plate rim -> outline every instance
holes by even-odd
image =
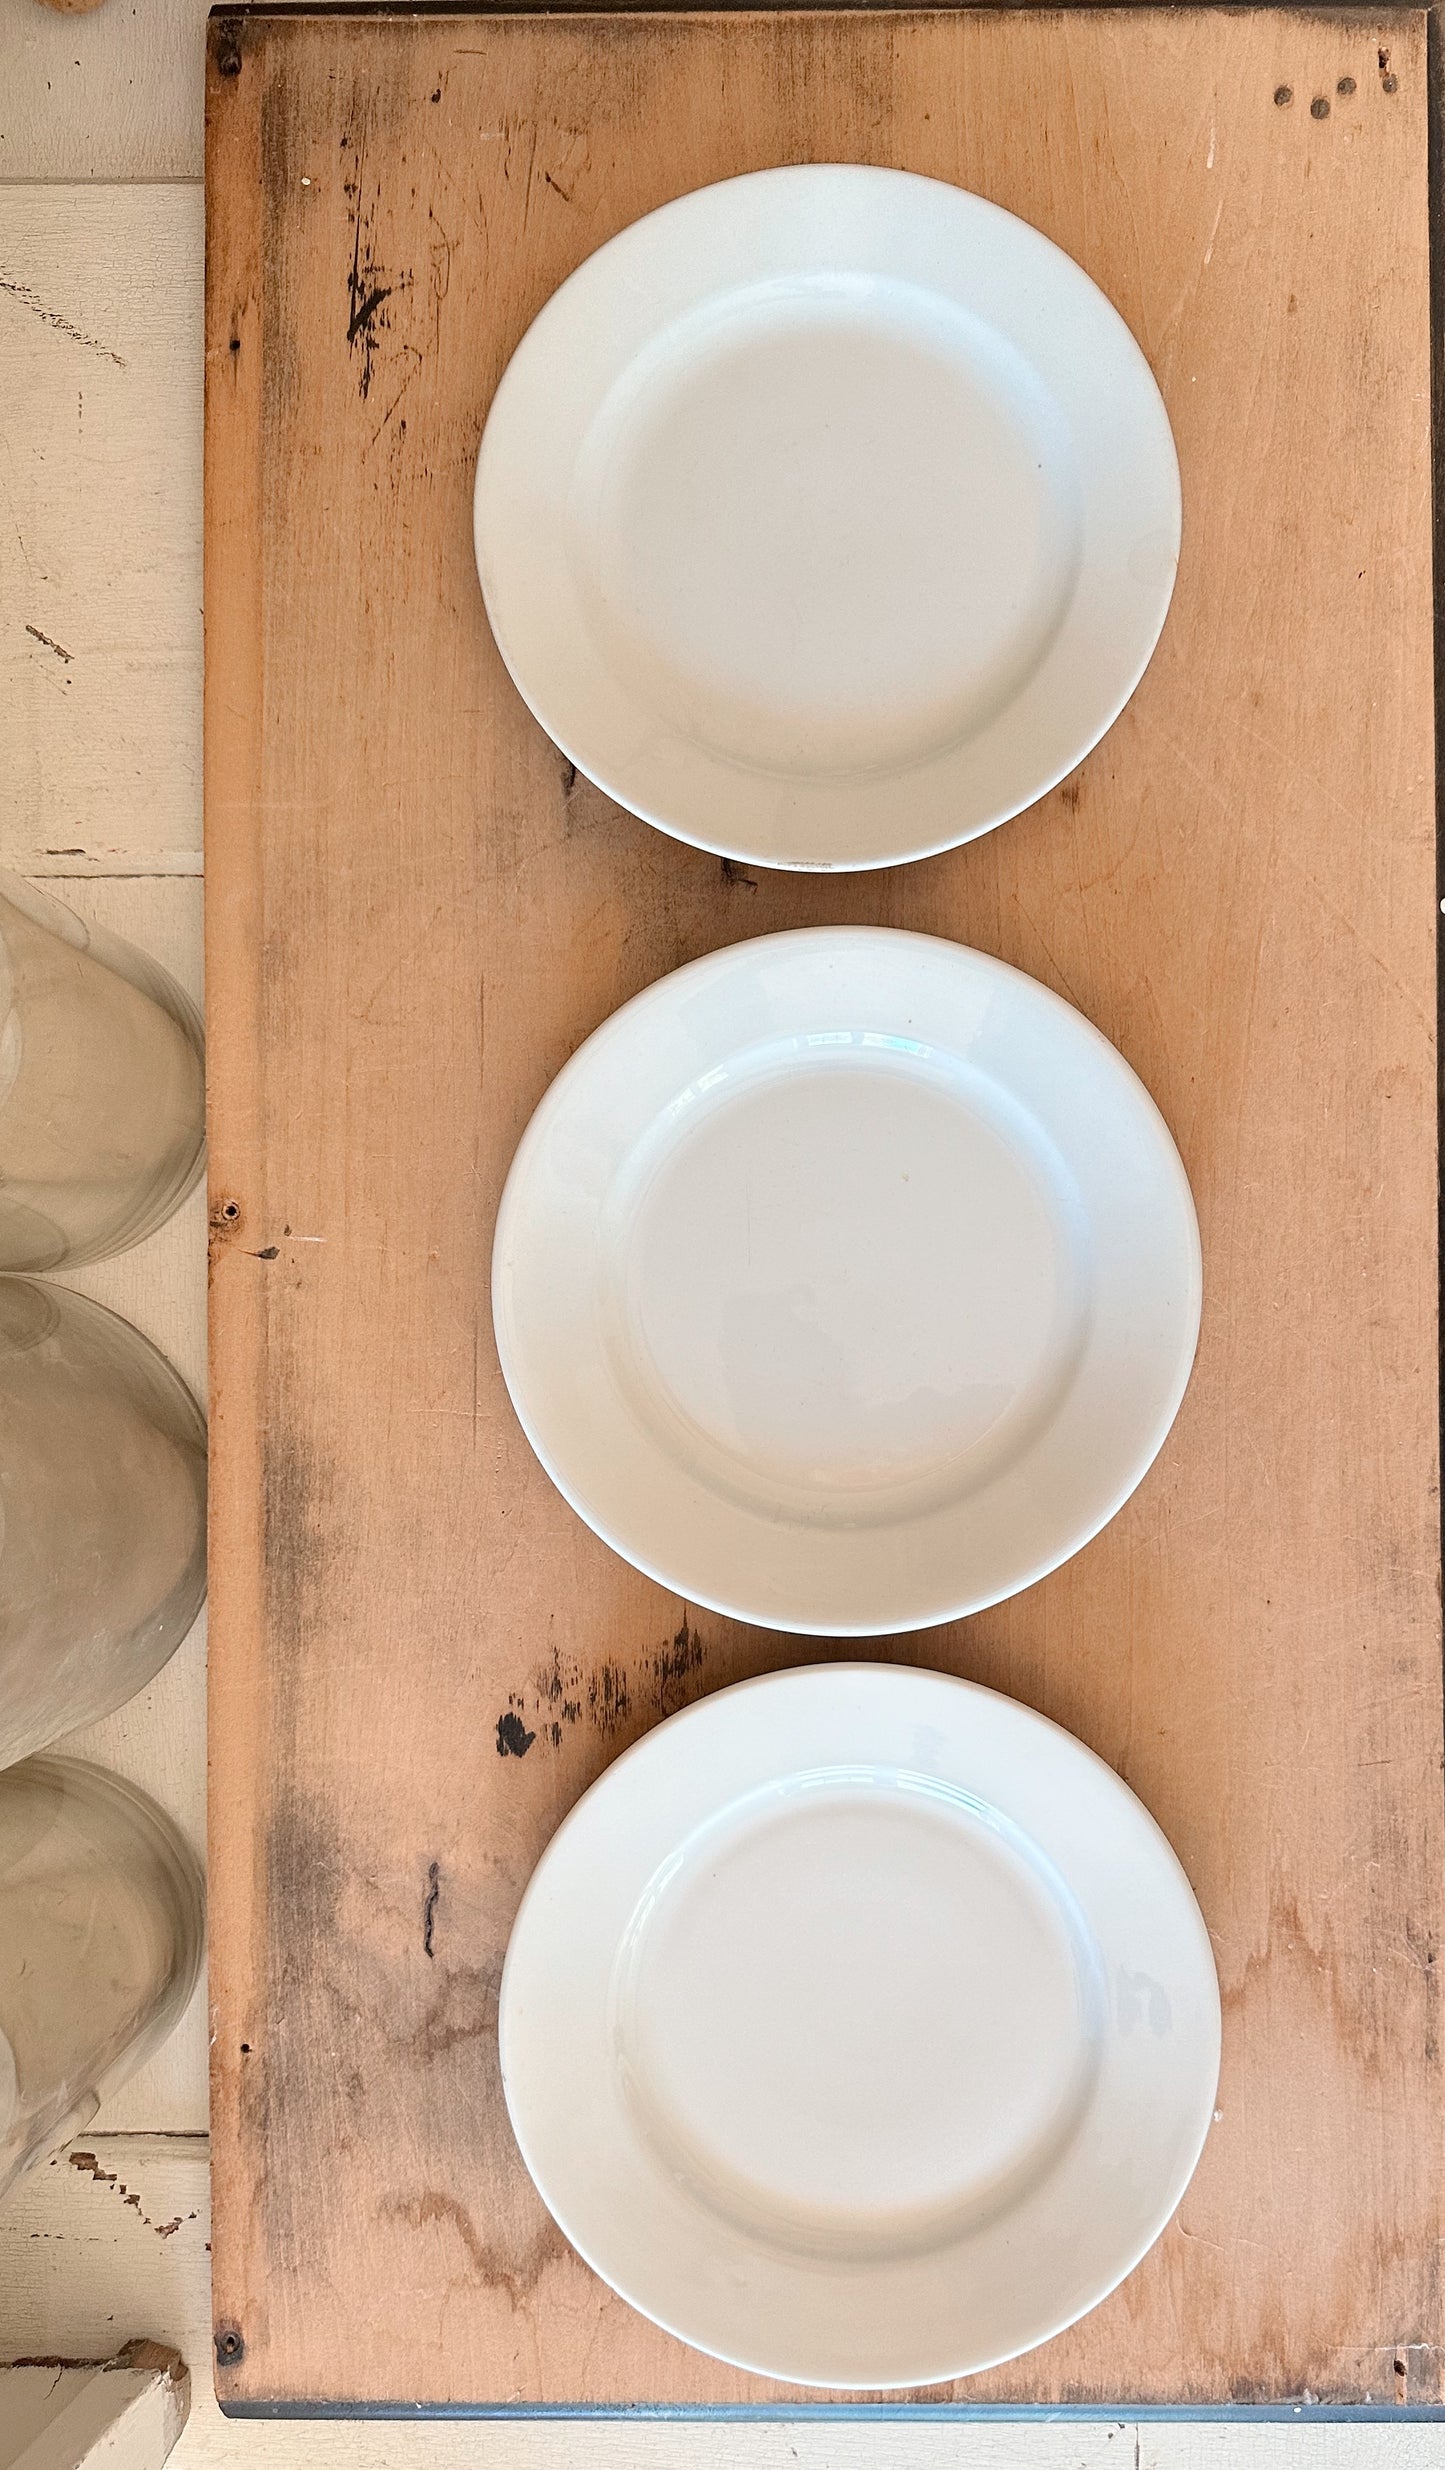
[[[528,1877],[509,1934],[498,1992],[497,2046],[504,2104],[517,2151],[549,2216],[588,2269],[630,2307],[673,2339],[742,2373],[806,2390],[890,2394],[969,2380],[1040,2348],[1091,2314],[1120,2288],[1163,2236],[1195,2176],[1215,2118],[1222,2054],[1223,1999],[1211,1932],[1182,1859],[1144,1800],[1100,1754],[1056,1719],[1007,1692],[931,1665],[845,1657],[773,1668],[712,1690],[648,1729],[604,1768],[561,1819]],[[881,2379],[810,2375],[736,2356],[736,2350],[702,2339],[621,2287],[552,2204],[516,2114],[507,2063],[508,2019],[515,2005],[517,1969],[513,1956],[550,1882],[545,1875],[555,1846],[586,1825],[589,1806],[621,1789],[616,1780],[665,1736],[680,1739],[682,1728],[705,1722],[714,1704],[801,1683],[811,1689],[845,1684],[861,1676],[906,1690],[917,1682],[959,1693],[954,1703],[982,1700],[1005,1708],[1025,1732],[1037,1728],[1052,1736],[1131,1821],[1178,1904],[1178,1919],[1192,1937],[1189,1960],[1206,1995],[1208,2033],[1193,2111],[1193,2126],[1164,2195],[1148,2209],[1148,2233],[1128,2242],[1126,2259],[1092,2295],[1023,2340],[961,2366],[910,2368]],[[678,1845],[731,1803],[699,1800],[679,1826]]]

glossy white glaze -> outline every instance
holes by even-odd
[[[596,2270],[641,2310],[697,2346],[783,2380],[858,2388],[921,2384],[967,2374],[1048,2337],[1108,2292],[1154,2240],[1188,2183],[1208,2126],[1217,2079],[1220,2007],[1207,1934],[1182,1869],[1151,1819],[1113,1772],[1062,1731],[1006,1699],[936,1673],[874,1664],[778,1673],[709,1698],[655,1730],[608,1771],[563,1823],[529,1885],[510,1945],[501,1995],[501,2061],[510,2114],[528,2166],[561,2226]]]
[[[886,930],[814,929],[733,946],[659,982],[602,1026],[552,1085],[518,1151],[498,1216],[493,1312],[503,1371],[527,1435],[566,1497],[614,1548],[688,1598],[772,1626],[837,1635],[894,1631],[964,1614],[1030,1583],[1094,1534],[1139,1481],[1173,1420],[1192,1361],[1201,1295],[1197,1231],[1183,1167],[1156,1109],[1117,1052],[1066,1004],[1016,971],[960,945]]]
[[[493,632],[522,695],[567,754],[622,803],[680,837],[764,864],[813,867],[882,865],[968,839],[1035,800],[1093,746],[1137,684],[1167,612],[1179,547],[1179,478],[1167,418],[1147,363],[1112,306],[1074,262],[1017,217],[948,184],[871,166],[786,166],[698,190],[641,219],[584,262],[533,323],[502,378],[483,436],[474,502],[478,565]]]

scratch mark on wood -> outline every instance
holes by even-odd
[[[25,622],[25,630],[36,642],[49,649],[64,663],[69,664],[73,661],[73,654],[56,640],[29,622]],[[47,854],[82,854],[79,852],[47,852]]]
[[[0,291],[8,295],[57,333],[108,360],[117,367],[123,369],[128,365],[121,355],[81,329],[61,313],[48,307],[30,286],[11,278],[0,276]]]
[[[434,1924],[439,1895],[439,1865],[435,1860],[430,1863],[428,1870],[428,1886],[423,1908],[423,1946],[425,1955],[434,1961]]]
[[[368,442],[367,453],[375,446],[392,419],[423,362],[423,355],[415,346],[408,343],[403,348],[410,355],[411,365]],[[400,424],[400,435],[405,436],[405,421]]]

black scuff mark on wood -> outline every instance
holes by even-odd
[[[533,1745],[536,1738],[536,1732],[526,1728],[518,1714],[509,1708],[498,1718],[496,1728],[496,1747],[498,1756],[524,1757]]]
[[[70,664],[75,656],[56,640],[29,622],[25,622],[25,632],[42,646],[49,649],[65,664]]]
[[[721,876],[724,886],[731,888],[744,888],[750,891],[757,891],[756,878],[751,875],[736,861],[723,855],[720,859]]]
[[[23,307],[57,333],[106,359],[122,370],[128,365],[122,356],[95,337],[88,334],[61,313],[48,307],[31,287],[13,278],[0,276],[0,292],[14,299]]]
[[[702,1668],[705,1650],[701,1637],[685,1616],[669,1647],[665,1648],[653,1659],[653,1672],[656,1680],[659,1709],[664,1716],[677,1711],[690,1698],[692,1677]]]
[[[217,73],[221,78],[234,79],[241,74],[242,60],[239,20],[228,18],[217,21],[214,54]]]
[[[428,1959],[435,1960],[434,1933],[435,1921],[440,1889],[439,1865],[434,1859],[429,1865],[427,1875],[427,1890],[423,1907],[423,1950]]]
[[[642,1649],[635,1657],[610,1656],[589,1672],[581,1659],[554,1645],[549,1660],[533,1669],[529,1688],[510,1694],[509,1716],[524,1730],[530,1720],[542,1742],[559,1751],[570,1732],[586,1720],[606,1738],[676,1712],[701,1692],[707,1651],[704,1640],[686,1613],[675,1633],[664,1643]]]
[[[353,246],[347,277],[347,349],[359,362],[358,386],[362,402],[368,401],[381,337],[390,329],[390,314],[385,305],[410,284],[409,273],[391,274],[379,265],[374,251],[374,227],[377,199],[368,207],[365,202],[364,157],[357,149],[352,177],[342,184],[351,213]]]
[[[589,1711],[601,1732],[610,1733],[626,1723],[631,1713],[632,1701],[629,1675],[623,1666],[605,1660],[590,1678],[587,1695]]]

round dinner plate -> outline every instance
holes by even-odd
[[[962,843],[1033,803],[1101,738],[1133,691],[1160,636],[1181,541],[1179,475],[1167,414],[1147,363],[1120,315],[1077,263],[1027,223],[952,184],[878,167],[821,165],[761,171],[686,194],[632,224],[585,261],[538,314],[506,368],[485,427],[476,477],[474,541],[486,608],[500,652],[522,696],[567,757],[623,805],[684,841],[767,866],[810,868],[884,866]]]
[[[1182,1398],[1195,1352],[1202,1289],[1197,1225],[1183,1165],[1155,1105],[1119,1053],[1072,1007],[1009,965],[948,941],[886,929],[818,928],[760,938],[708,955],[647,988],[588,1038],[547,1091],[520,1144],[501,1200],[493,1256],[493,1316],[502,1369],[523,1429],[557,1487],[605,1542],[681,1597],[764,1626],[857,1637],[916,1628],[979,1610],[1040,1578],[1097,1533],[1135,1488],[1163,1442]]]
[[[583,2258],[635,2308],[701,2350],[784,2382],[859,2390],[924,2385],[974,2373],[1050,2338],[1109,2293],[1160,2235],[1190,2181],[1211,2119],[1219,2065],[1220,2005],[1208,1934],[1185,1875],[1154,1820],[1108,1766],[1045,1718],[995,1693],[927,1670],[854,1663],[778,1673],[717,1693],[662,1724],[603,1773],[554,1836],[527,1889],[508,1949],[499,2004],[502,2076],[516,2140],[547,2206]]]

